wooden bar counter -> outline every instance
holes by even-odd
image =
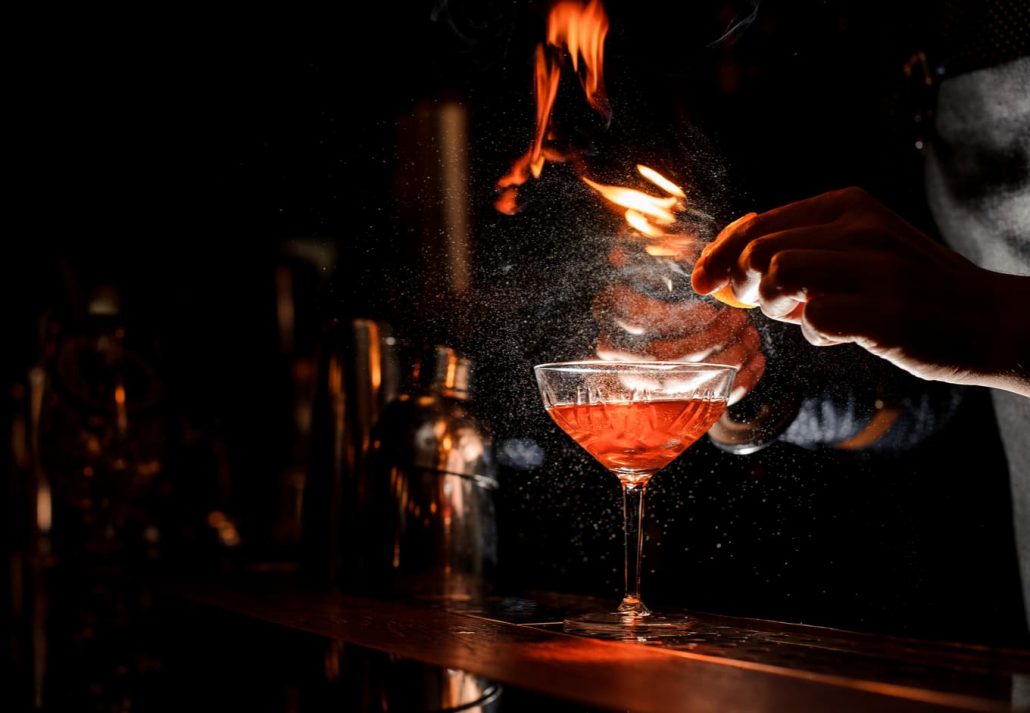
[[[1030,651],[895,638],[800,625],[699,614],[690,634],[641,642],[592,639],[563,632],[562,615],[597,607],[597,602],[565,595],[541,594],[523,597],[494,597],[477,604],[378,600],[260,579],[213,583],[163,584],[159,593],[197,608],[225,613],[434,665],[458,669],[553,698],[605,709],[644,711],[934,711],[938,710],[993,711],[1024,710],[1030,698]]]

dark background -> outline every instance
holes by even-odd
[[[470,2],[371,4],[361,14],[214,16],[182,9],[165,13],[22,17],[16,25],[12,216],[16,219],[3,248],[4,382],[12,396],[5,426],[24,405],[17,387],[42,356],[43,315],[77,329],[90,291],[103,283],[120,288],[128,338],[161,375],[170,477],[180,515],[217,506],[237,519],[243,545],[230,556],[240,567],[290,557],[275,533],[281,473],[290,459],[290,375],[276,342],[274,276],[299,240],[336,251],[335,270],[305,266],[300,348],[313,350],[320,325],[330,318],[372,317],[389,321],[409,340],[455,342],[476,358],[481,381],[475,398],[500,439],[532,436],[548,454],[539,469],[501,472],[501,578],[504,585],[615,595],[621,585],[618,496],[615,482],[556,435],[537,405],[527,366],[555,355],[555,312],[589,319],[590,290],[546,284],[576,228],[561,222],[539,189],[522,215],[508,219],[492,210],[493,182],[526,147],[531,131],[530,57],[542,31],[542,3]],[[652,600],[702,609],[887,632],[1005,643],[1025,642],[1004,463],[986,393],[971,392],[950,425],[912,452],[879,454],[812,452],[778,444],[751,459],[729,456],[702,442],[654,482],[645,587]],[[692,156],[683,169],[703,191],[720,221],[841,186],[861,185],[932,234],[923,198],[916,117],[933,99],[905,78],[901,67],[914,52],[939,47],[937,3],[765,2],[748,30],[715,47],[708,44],[752,8],[748,2],[612,2],[607,54],[608,82],[616,118],[607,134],[583,117],[601,145],[639,145],[646,154],[663,141]],[[446,99],[466,104],[470,120],[473,293],[461,304],[440,304],[438,268],[412,206],[428,198],[399,190],[420,167],[401,151],[408,117]],[[199,468],[217,471],[218,487],[197,485],[188,474]],[[15,470],[5,467],[8,508],[19,508]],[[521,340],[507,344],[512,319],[526,320]],[[539,305],[533,297],[552,288],[556,296]],[[511,302],[511,285],[523,286],[524,299]],[[568,338],[589,346],[589,329]],[[7,530],[16,547],[18,516]],[[515,271],[501,281],[499,265]],[[558,168],[547,180],[567,180]]]

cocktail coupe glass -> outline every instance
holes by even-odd
[[[709,430],[724,410],[737,369],[731,366],[705,363],[579,361],[538,365],[533,368],[546,411],[560,427],[620,480],[624,497],[625,541],[625,594],[617,610],[592,613],[565,620],[566,628],[604,635],[612,633],[638,636],[653,632],[674,633],[674,629],[689,629],[689,619],[653,614],[640,598],[644,497],[648,481]]]

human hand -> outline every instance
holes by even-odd
[[[760,337],[746,312],[696,299],[686,299],[670,302],[646,296],[624,281],[615,283],[601,292],[594,301],[594,315],[601,328],[596,352],[601,359],[622,361],[646,358],[669,361],[701,361],[726,364],[739,367],[728,403],[732,404],[743,398],[755,385],[761,377],[765,367],[765,358],[761,351]]]
[[[817,347],[852,342],[924,379],[1000,388],[1030,396],[1030,321],[1025,310],[1030,303],[1030,278],[986,271],[930,239],[859,188],[850,188],[817,196],[730,223],[704,251],[693,268],[692,285],[702,295],[729,287],[738,301],[759,305],[769,318],[799,324],[806,339]]]

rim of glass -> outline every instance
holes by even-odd
[[[569,372],[583,372],[613,370],[627,371],[631,372],[635,370],[652,371],[657,367],[661,370],[668,371],[679,369],[696,371],[700,370],[727,371],[738,372],[740,367],[724,364],[704,362],[662,361],[617,361],[595,360],[578,360],[580,361],[553,362],[534,365],[534,370],[562,371]]]

